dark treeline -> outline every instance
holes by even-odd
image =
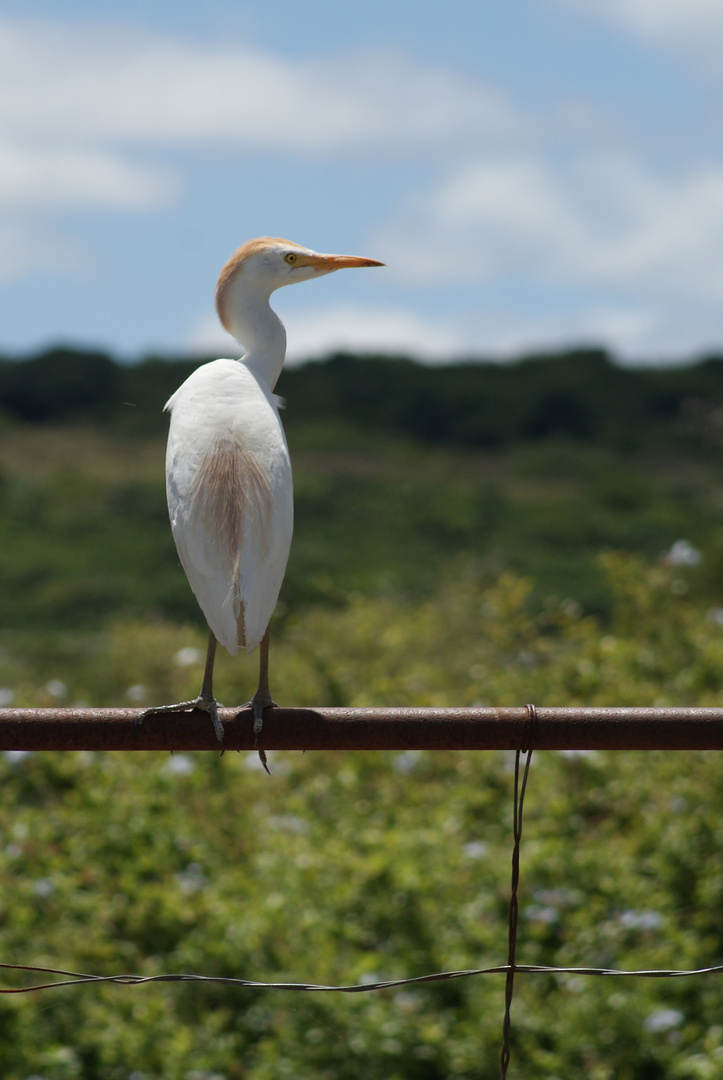
[[[376,356],[361,357],[341,354],[284,371],[277,389],[286,400],[285,426],[290,430],[297,424],[317,423],[396,433],[425,441],[486,448],[500,447],[522,440],[533,440],[557,435],[631,449],[649,441],[686,439],[691,433],[715,435],[723,398],[723,357],[711,357],[686,366],[633,369],[619,366],[603,350],[579,350],[523,358],[510,363],[472,362],[429,367],[410,360]],[[164,430],[163,403],[200,361],[150,358],[133,365],[123,365],[100,353],[57,348],[23,361],[0,359],[0,415],[7,420],[34,423],[99,422],[130,433],[149,434]]]

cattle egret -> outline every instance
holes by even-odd
[[[384,265],[374,260],[355,256],[325,255],[279,238],[265,237],[249,241],[236,250],[221,270],[216,289],[216,307],[221,323],[246,349],[240,360],[218,359],[199,367],[171,397],[164,408],[171,414],[166,461],[167,499],[173,536],[183,568],[210,628],[202,690],[196,699],[146,710],[139,718],[163,712],[198,709],[208,712],[217,738],[223,749],[224,735],[212,686],[214,660],[217,641],[235,655],[240,646],[252,653],[260,643],[259,684],[251,703],[255,740],[261,733],[264,709],[273,706],[268,679],[269,624],[284,577],[293,528],[292,475],[287,445],[279,414],[279,399],[272,393],[285,360],[286,338],[284,326],[269,304],[271,293],[280,287],[318,277],[343,268]]]

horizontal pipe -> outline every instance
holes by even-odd
[[[277,708],[266,710],[259,746],[267,750],[489,750],[497,749],[616,750],[723,750],[723,708],[594,708],[521,706],[500,708]],[[138,710],[75,708],[22,709],[0,708],[0,750],[219,750],[208,715],[199,711],[161,714],[146,718],[140,728],[135,725]],[[253,750],[252,719],[250,709],[220,709],[227,750]]]

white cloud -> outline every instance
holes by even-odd
[[[379,231],[373,245],[389,265],[414,280],[486,281],[511,275],[546,283],[624,288],[634,295],[723,299],[723,165],[697,166],[682,174],[661,176],[629,156],[586,156],[563,167],[529,155],[485,161],[459,168],[415,204],[401,222],[397,218]]]
[[[669,51],[683,54],[695,61],[704,62],[707,72],[720,75],[720,57],[723,46],[723,6],[719,0],[556,0],[584,16],[601,16],[641,40]]]
[[[50,234],[24,218],[8,215],[7,219],[0,214],[0,281],[9,281],[21,274],[40,268],[51,268],[61,270],[74,269],[81,265],[82,257],[76,245],[64,238]]]
[[[66,272],[86,267],[89,260],[79,244],[65,239],[47,218],[72,208],[95,208],[137,212],[149,210],[167,202],[176,189],[176,182],[169,172],[158,168],[137,166],[105,150],[14,143],[0,137],[0,278],[8,280],[36,269],[61,268]]]
[[[436,188],[416,198],[407,216],[380,229],[372,244],[390,268],[415,280],[486,280],[548,259],[551,236],[572,235],[577,231],[577,222],[553,173],[543,161],[528,157],[489,159],[453,170]]]
[[[248,149],[310,155],[347,150],[411,148],[453,143],[473,137],[507,143],[520,131],[521,119],[500,93],[456,74],[416,63],[392,50],[306,60],[290,60],[249,48],[195,43],[154,34],[103,28],[86,29],[43,23],[0,20],[0,132],[45,139],[185,145],[215,143]]]
[[[107,151],[23,144],[0,140],[0,207],[47,210],[53,210],[74,205],[97,206],[134,210],[143,209],[165,203],[175,190],[175,183],[170,174],[157,168],[138,167]]]
[[[345,305],[311,312],[294,313],[285,317],[289,341],[289,355],[292,360],[327,354],[337,350],[399,354],[410,354],[424,360],[445,359],[464,352],[469,345],[465,333],[442,318],[427,317],[410,310]]]
[[[672,346],[667,329],[652,307],[625,305],[605,305],[593,303],[552,315],[534,315],[488,310],[478,326],[476,347],[470,354],[498,358],[514,358],[529,352],[548,351],[578,347],[604,347],[621,357],[636,359],[651,356],[680,358],[681,351]]]
[[[689,40],[700,40],[706,35],[723,35],[723,10],[719,0],[591,0],[569,0],[581,10],[590,8],[645,37],[670,42],[683,38]]]
[[[377,352],[402,355],[409,354],[424,360],[443,360],[464,354],[474,347],[474,337],[468,330],[443,319],[424,316],[414,311],[387,307],[366,307],[347,304],[285,313],[283,317],[288,339],[287,359],[291,364],[314,357],[325,356],[336,351]],[[241,351],[237,343],[222,330],[215,317],[209,316],[198,321],[189,334],[183,347],[203,355],[238,356]]]

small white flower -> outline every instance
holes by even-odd
[[[546,906],[534,905],[528,905],[524,910],[525,917],[531,920],[545,924],[550,925],[558,921],[560,913],[557,907],[550,905]]]
[[[651,1014],[644,1020],[643,1025],[646,1030],[653,1032],[663,1032],[679,1026],[683,1022],[684,1018],[683,1014],[675,1009],[669,1008],[667,1009],[661,1009]]]
[[[269,828],[278,831],[283,831],[301,835],[309,832],[309,825],[304,819],[297,815],[293,814],[280,815],[272,816],[266,819],[266,823]]]
[[[195,770],[196,765],[193,759],[187,755],[179,754],[174,754],[162,767],[162,771],[167,774],[179,776],[185,776],[190,774]]]
[[[184,870],[176,874],[175,876],[181,892],[187,895],[191,895],[203,889],[208,880],[200,864],[193,862],[188,865]]]
[[[203,658],[202,650],[192,646],[186,646],[177,651],[174,657],[174,663],[180,667],[190,666],[201,662]]]
[[[663,923],[663,916],[658,912],[653,910],[643,911],[627,910],[620,915],[619,919],[620,925],[627,929],[640,929],[645,930],[658,929]]]
[[[702,556],[701,552],[688,540],[682,539],[675,542],[664,557],[664,561],[667,565],[676,567],[683,566],[696,566],[701,562]]]
[[[146,700],[148,693],[147,688],[141,684],[134,684],[127,689],[126,696],[131,702],[142,702]]]
[[[408,773],[414,770],[424,756],[425,752],[418,750],[408,750],[397,753],[391,758],[392,766],[397,772]]]

